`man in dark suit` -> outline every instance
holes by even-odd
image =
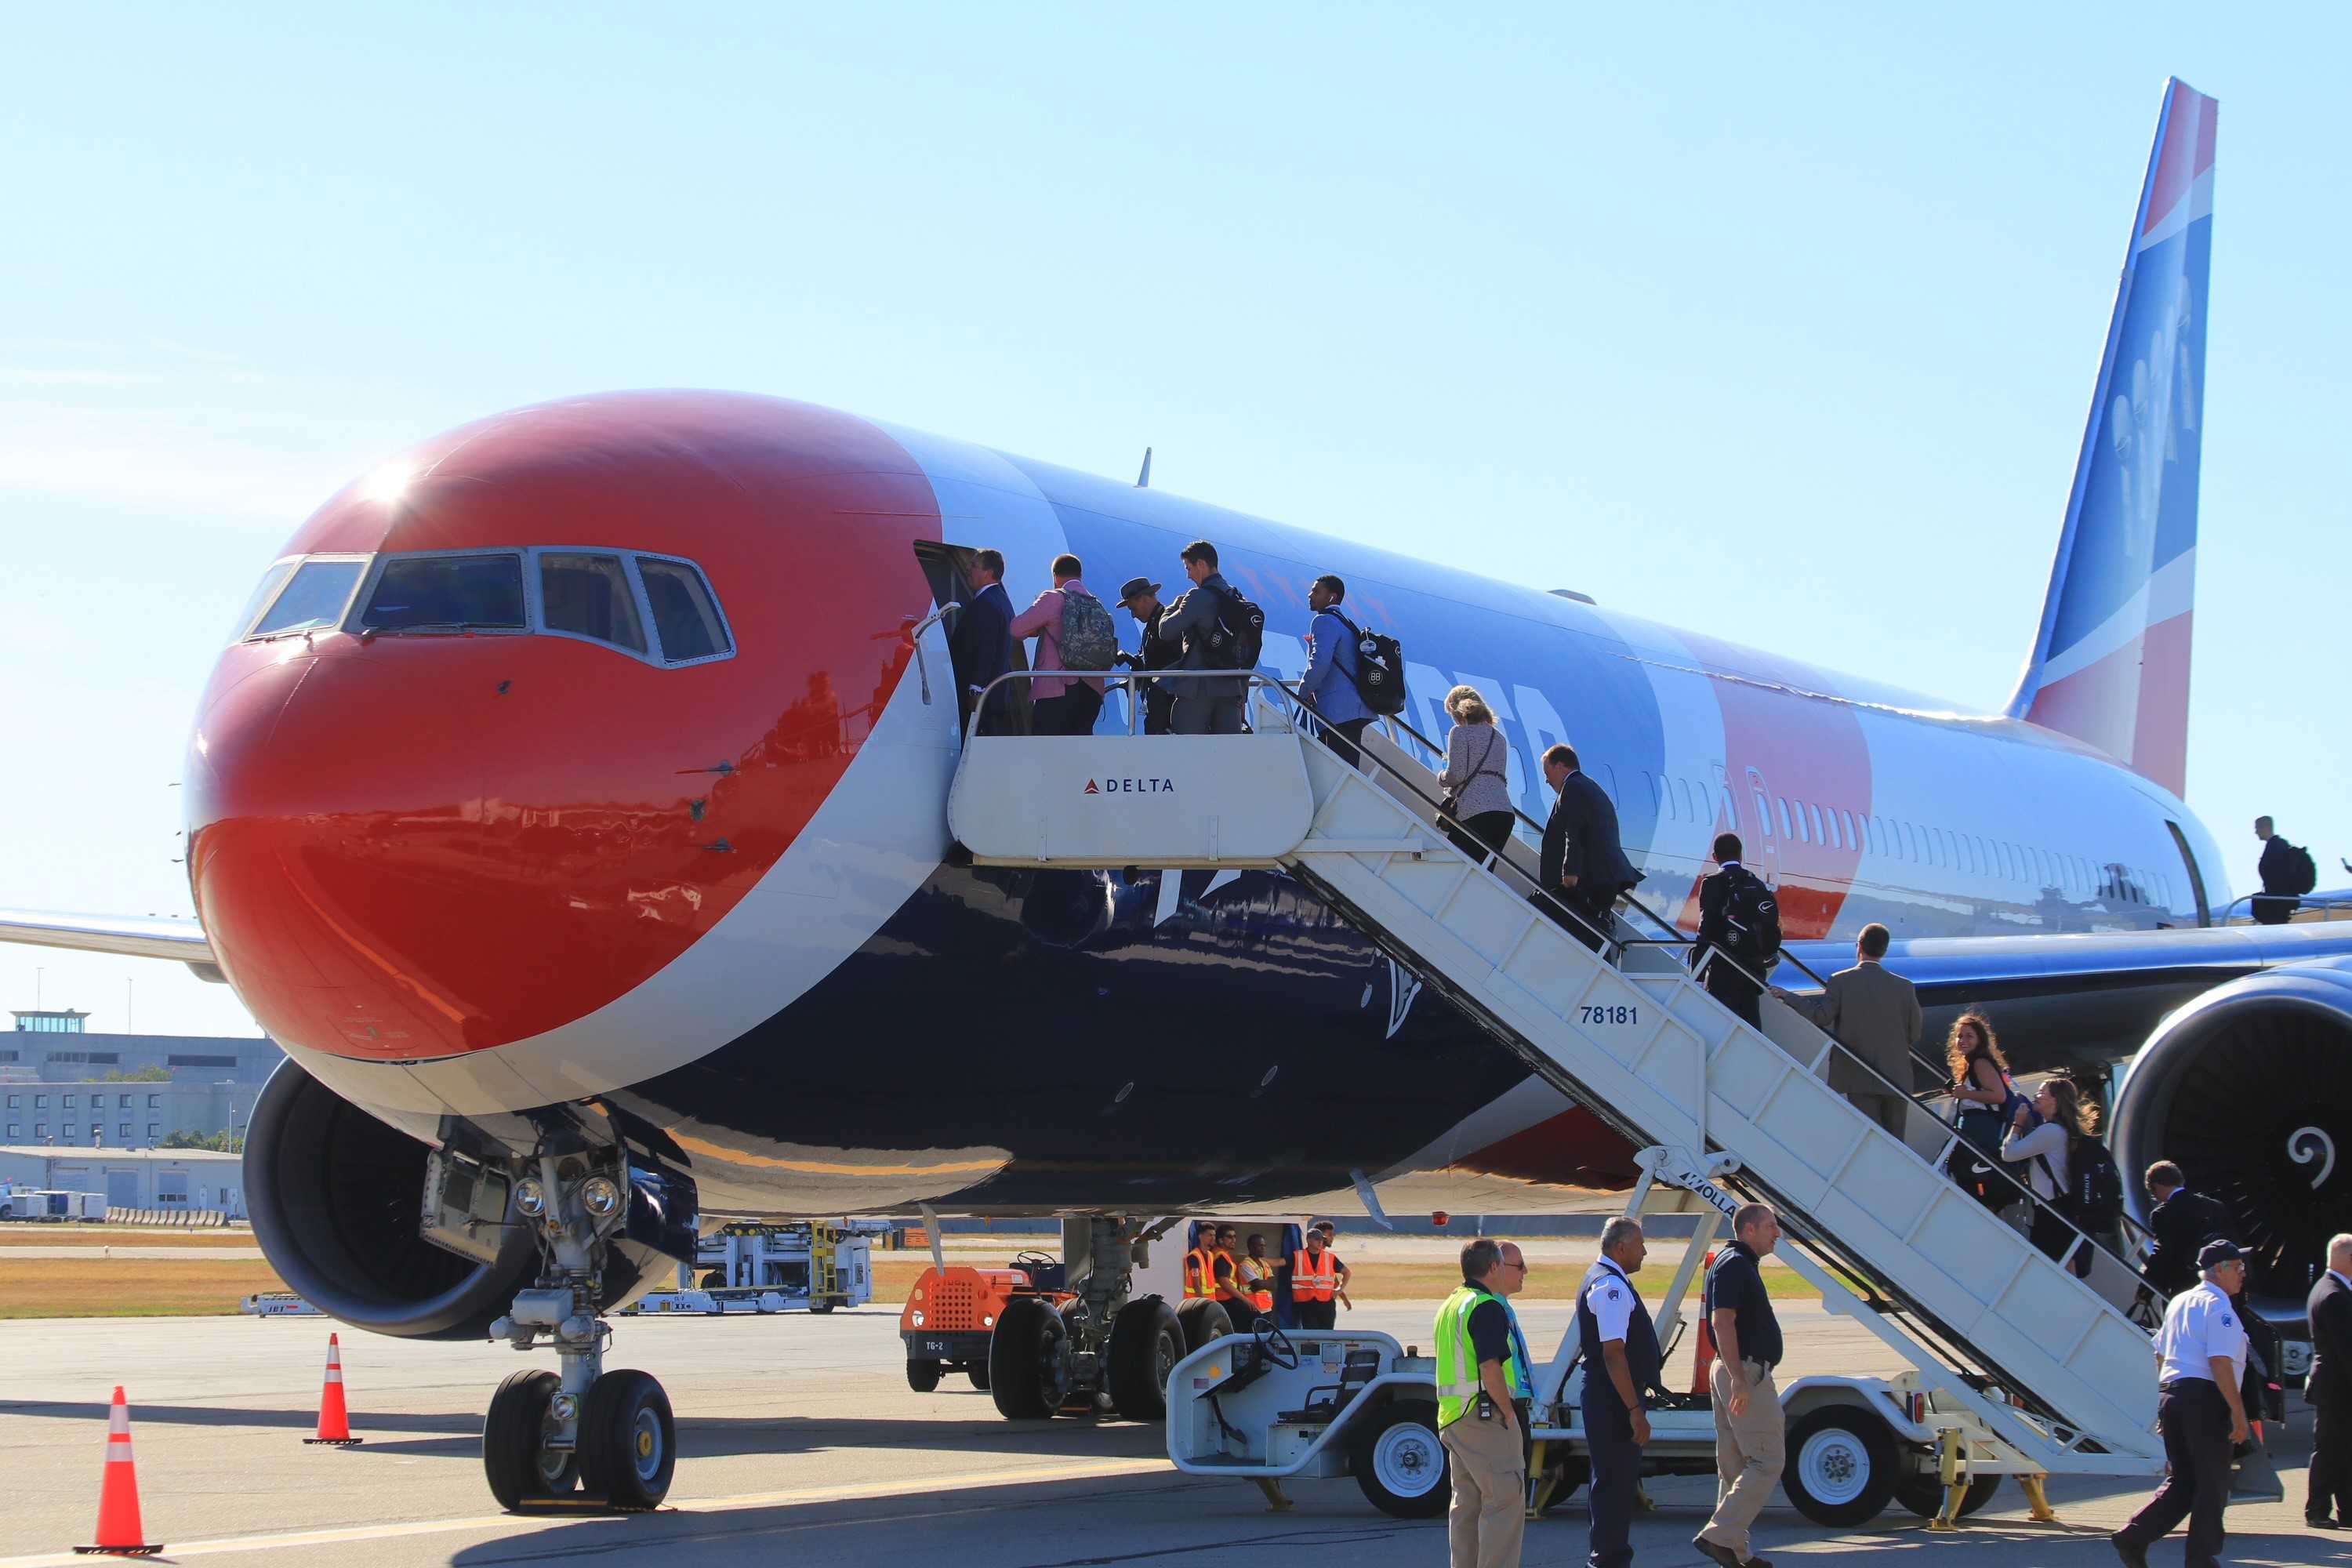
[[[2327,1270],[2315,1286],[2308,1299],[2308,1323],[2315,1357],[2305,1386],[2305,1397],[2315,1409],[2314,1437],[2305,1513],[2306,1524],[2320,1529],[2352,1529],[2352,1234],[2337,1234],[2328,1245]]]
[[[1004,559],[992,548],[976,551],[966,574],[972,585],[950,636],[950,658],[962,689],[962,708],[968,718],[971,704],[987,693],[978,731],[984,735],[1013,732],[1016,715],[1026,706],[1015,701],[1012,683],[988,690],[992,681],[1013,668],[1014,643],[1009,629],[1015,614],[1009,595],[1002,584]]]
[[[1597,952],[1612,929],[1614,902],[1641,879],[1622,850],[1616,811],[1604,788],[1581,771],[1577,752],[1564,742],[1549,748],[1542,758],[1546,778],[1559,794],[1543,835],[1538,876],[1541,888],[1572,907],[1583,923],[1560,922]]]
[[[1694,967],[1705,965],[1705,984],[1709,994],[1752,1026],[1760,1029],[1760,979],[1769,973],[1780,944],[1777,902],[1769,888],[1740,864],[1743,847],[1738,834],[1727,832],[1717,836],[1711,852],[1720,869],[1709,875],[1699,888],[1700,924],[1691,960]],[[1708,956],[1718,952],[1737,963],[1707,963]]]
[[[2141,1270],[2144,1280],[2168,1298],[2193,1288],[2198,1283],[2197,1256],[2207,1239],[2229,1235],[2234,1225],[2228,1209],[2218,1200],[2188,1189],[2180,1168],[2166,1159],[2148,1166],[2144,1180],[2154,1205],[2147,1221],[2152,1240],[2149,1255]]]

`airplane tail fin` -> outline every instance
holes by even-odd
[[[2167,86],[2034,647],[2007,713],[2095,744],[2178,795],[2184,788],[2202,395],[2204,385],[2217,102],[2174,79]]]

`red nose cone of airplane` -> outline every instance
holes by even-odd
[[[931,603],[912,544],[940,536],[936,500],[919,468],[894,440],[866,423],[803,405],[735,395],[631,393],[528,408],[450,432],[347,488],[303,525],[289,556],[514,552],[530,609],[531,632],[425,628],[363,636],[331,626],[236,643],[223,656],[201,707],[191,755],[191,877],[200,916],[224,971],[262,1026],[282,1042],[373,1061],[431,1058],[523,1040],[585,1016],[640,984],[713,927],[792,845],[841,776],[908,661],[902,629]],[[547,629],[566,590],[529,549],[552,547],[591,557],[647,555],[693,563],[716,597],[731,652],[681,665],[661,656],[692,638],[647,589],[654,630],[644,653]]]

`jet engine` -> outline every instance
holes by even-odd
[[[530,1286],[540,1265],[531,1227],[511,1213],[510,1183],[499,1174],[470,1184],[477,1219],[462,1252],[427,1238],[425,1224],[450,1203],[447,1167],[425,1143],[371,1115],[289,1061],[275,1072],[254,1106],[244,1160],[245,1197],[257,1241],[285,1283],[311,1304],[352,1326],[404,1338],[483,1340],[492,1321],[508,1313],[519,1290]],[[600,1298],[607,1310],[639,1294],[669,1264],[653,1248],[622,1242],[603,1272]]]
[[[2132,1060],[2114,1108],[2110,1141],[2137,1216],[2145,1220],[2147,1204],[2139,1175],[2158,1158],[2178,1163],[2192,1187],[2226,1204],[2239,1222],[2235,1240],[2249,1253],[2249,1290],[2259,1299],[2300,1300],[2324,1263],[2331,1235],[2352,1229],[2352,958],[2335,958],[2266,970],[2206,992],[2166,1017]]]

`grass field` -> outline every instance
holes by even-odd
[[[261,1260],[107,1258],[93,1246],[89,1258],[7,1258],[0,1252],[0,1319],[97,1316],[175,1316],[234,1314],[245,1295],[286,1288],[268,1263]]]
[[[138,1258],[105,1256],[106,1246],[236,1246],[247,1233],[195,1233],[180,1236],[77,1232],[44,1226],[37,1238],[51,1247],[73,1246],[89,1256],[67,1258],[7,1257],[10,1234],[0,1239],[0,1319],[93,1316],[169,1316],[232,1314],[247,1294],[286,1289],[266,1260]],[[1359,1300],[1443,1300],[1459,1279],[1450,1264],[1373,1260],[1355,1268],[1350,1295]],[[875,1258],[873,1300],[878,1304],[899,1305],[929,1262],[926,1253],[883,1254]],[[1571,1300],[1583,1272],[1582,1265],[1538,1264],[1528,1279],[1523,1300]],[[1665,1290],[1681,1255],[1660,1253],[1639,1278],[1644,1294],[1656,1300]],[[1765,1269],[1768,1290],[1775,1299],[1814,1299],[1813,1289],[1788,1269]]]

